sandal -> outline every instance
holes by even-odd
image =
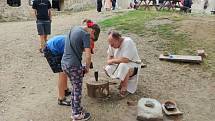
[[[117,89],[121,91],[122,87],[122,81],[121,81]]]
[[[66,97],[70,95],[71,95],[71,91],[67,88],[65,91],[65,94],[64,94]]]
[[[121,90],[122,86],[120,84],[117,89],[120,90]]]
[[[39,51],[41,53],[43,53],[43,48],[40,48]]]
[[[120,91],[119,96],[122,98],[124,98],[130,94],[128,91]]]
[[[67,101],[65,97],[62,99],[58,99],[58,104],[64,106],[71,106],[71,101]]]

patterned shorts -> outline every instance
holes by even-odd
[[[44,56],[46,57],[47,61],[51,68],[54,73],[56,73],[63,72],[61,66],[61,60],[63,55],[56,55],[52,54],[52,53],[48,47],[46,46],[43,51],[44,51]]]

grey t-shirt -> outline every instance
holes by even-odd
[[[84,48],[90,48],[90,34],[87,32],[81,27],[79,27],[77,26],[70,30],[69,34],[68,35],[65,40],[65,44],[64,53],[62,58],[61,63],[66,65],[69,66],[81,66],[82,55],[83,53]]]

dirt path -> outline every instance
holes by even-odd
[[[56,101],[57,89],[57,79],[58,75],[52,73],[45,59],[37,51],[38,44],[35,23],[34,21],[29,21],[25,22],[20,22],[0,23],[0,47],[2,51],[0,51],[0,121],[69,121],[70,113],[70,108],[58,106]],[[163,101],[167,99],[173,99],[177,101],[179,107],[184,113],[183,117],[179,120],[186,121],[214,121],[215,117],[213,113],[215,110],[215,96],[213,92],[215,91],[214,74],[209,72],[205,72],[199,68],[202,65],[194,65],[171,63],[160,61],[157,59],[160,52],[157,47],[159,43],[157,43],[156,37],[140,38],[134,35],[130,35],[136,40],[141,59],[144,59],[147,64],[147,68],[142,69],[137,93],[122,100],[120,100],[115,96],[117,93],[116,89],[112,90],[113,97],[108,100],[98,100],[92,99],[86,96],[86,87],[84,90],[83,105],[92,113],[92,117],[91,121],[135,121],[135,114],[132,108],[128,107],[126,103],[128,100],[136,101],[142,97],[148,97],[158,99],[159,101]],[[73,25],[79,25],[81,20],[84,18],[95,18],[95,20],[99,20],[110,15],[101,14],[103,15],[96,14],[94,11],[88,11],[86,12],[76,13],[69,15],[56,16],[52,24],[52,36],[58,34],[66,33]],[[107,46],[106,39],[106,32],[102,32],[96,48],[97,53],[94,56],[94,67],[100,70],[105,63],[106,55],[105,55]],[[197,25],[199,19],[189,19]],[[89,74],[85,80],[88,80],[92,74]],[[166,119],[166,121],[173,121],[173,119]],[[211,19],[201,18],[206,21]],[[189,23],[184,22],[185,26]],[[215,29],[208,29],[212,31]]]
[[[0,113],[1,121],[14,121],[12,120],[21,121],[30,121],[31,119],[43,121],[53,120],[54,119],[57,121],[64,119],[68,119],[70,114],[69,112],[69,108],[60,108],[60,106],[56,105],[57,80],[57,75],[51,73],[46,61],[37,51],[38,43],[38,38],[36,30],[35,21],[30,21],[26,22],[18,22],[0,23],[0,33],[1,37],[0,42],[0,47],[2,51],[0,53],[0,74],[1,78],[0,85]],[[82,20],[85,18],[97,18],[94,20],[98,20],[102,17],[91,11],[87,12],[83,12],[69,15],[56,16],[52,24],[52,36],[58,34],[63,34],[67,32],[72,26],[76,25],[80,25]],[[67,116],[63,116],[63,114]]]

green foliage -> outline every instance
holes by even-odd
[[[101,26],[102,24],[102,28],[114,27],[114,29],[119,30],[121,30],[123,32],[131,32],[137,34],[145,33],[145,22],[147,22],[157,17],[164,15],[168,15],[171,13],[167,12],[163,12],[149,11],[144,11],[139,10],[135,11],[132,11],[125,14],[113,17],[114,18],[107,19],[99,23]]]
[[[175,54],[183,54],[183,50],[187,48],[189,46],[188,41],[188,36],[184,33],[180,33],[175,31],[176,27],[170,24],[166,24],[168,25],[160,25],[152,31],[156,31],[154,32],[158,33],[159,37],[160,37],[166,41],[164,42],[167,48],[167,50],[165,50]]]

